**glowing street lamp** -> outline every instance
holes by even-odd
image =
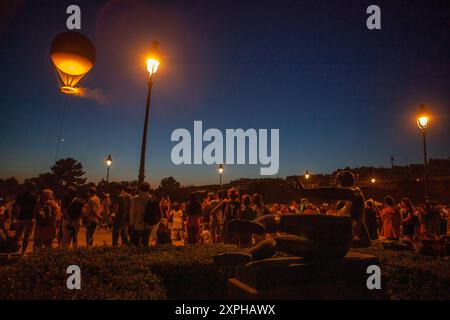
[[[109,182],[109,174],[110,166],[112,163],[112,159],[111,155],[108,155],[107,160],[106,158],[107,170],[107,174],[106,181]]]
[[[424,164],[424,179],[425,197],[429,196],[428,195],[428,186],[429,182],[427,168],[427,156],[426,135],[426,131],[429,125],[430,119],[430,115],[426,112],[425,105],[421,103],[419,113],[416,121],[418,126],[422,133],[423,141]]]
[[[160,63],[159,46],[159,42],[153,40],[150,53],[146,61],[147,69],[149,73],[148,84],[148,90],[147,95],[145,116],[144,121],[144,127],[141,148],[140,164],[139,169],[138,182],[141,183],[144,181],[145,175],[145,161],[146,145],[148,125],[148,121],[149,115],[151,94],[153,83],[153,78],[158,69]]]
[[[218,170],[220,178],[220,185],[222,188],[222,173],[223,175],[224,168],[223,164],[220,164],[218,168]]]
[[[310,177],[310,174],[308,170],[306,170],[305,174],[305,178],[307,181]]]

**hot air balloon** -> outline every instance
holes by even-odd
[[[73,94],[77,93],[76,84],[93,68],[96,58],[96,51],[94,46],[90,39],[78,32],[74,31],[66,31],[56,36],[51,45],[51,59],[59,75],[61,81],[60,86],[61,92],[68,94]]]

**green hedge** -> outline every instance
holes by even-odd
[[[404,300],[411,299],[415,300],[422,299],[450,299],[450,257],[435,257],[417,254],[413,251],[396,251],[384,249],[381,241],[376,241],[373,246],[363,249],[351,249],[357,252],[365,253],[374,255],[378,257],[380,261],[380,266],[383,278],[382,286],[384,286],[389,299],[398,300]]]
[[[232,270],[219,269],[213,264],[212,256],[220,252],[234,249],[234,247],[218,245],[216,246],[191,246],[183,247],[161,246],[143,249],[115,248],[107,247],[71,250],[63,249],[39,251],[13,265],[0,267],[0,299],[220,299],[225,298],[226,287],[226,279],[233,274]],[[73,264],[78,265],[81,269],[81,290],[68,290],[66,286],[66,280],[68,276],[66,272],[67,267]]]
[[[183,247],[161,246],[143,249],[116,248],[106,247],[71,250],[60,249],[48,251],[43,250],[21,260],[12,266],[0,266],[0,299],[224,299],[226,291],[226,280],[234,274],[234,269],[219,268],[214,265],[212,258],[217,253],[236,250],[235,246],[215,245],[213,246],[189,246]],[[430,257],[417,255],[413,252],[397,252],[384,249],[379,242],[367,249],[352,249],[358,252],[373,254],[379,257],[383,278],[383,284],[390,299],[450,299],[450,260],[446,258]],[[82,290],[70,290],[66,289],[66,267],[73,264],[80,266],[82,274]]]

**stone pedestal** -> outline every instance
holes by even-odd
[[[379,299],[384,297],[383,290],[369,290],[365,284],[369,276],[366,272],[368,265],[379,265],[378,257],[350,252],[343,259],[331,260],[309,260],[294,257],[273,259],[267,259],[260,262],[249,263],[239,268],[236,278],[228,280],[228,299],[235,299],[324,299]]]

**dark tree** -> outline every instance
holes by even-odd
[[[60,159],[51,167],[51,171],[55,178],[56,183],[61,186],[74,185],[72,186],[78,187],[82,185],[86,182],[86,178],[82,178],[85,173],[83,170],[82,164],[76,160],[72,158],[67,158],[65,159]]]
[[[3,196],[15,196],[19,190],[20,185],[18,181],[15,177],[11,177],[4,180],[2,179],[0,183],[0,194]]]
[[[168,177],[161,180],[160,184],[160,188],[165,191],[169,191],[180,187],[180,183],[177,181],[171,176],[172,177]]]
[[[55,176],[51,173],[44,173],[42,174],[41,174],[37,177],[30,178],[25,180],[25,183],[32,182],[34,182],[38,188],[39,189],[43,189],[48,188],[53,189],[57,187],[57,182]]]
[[[161,180],[160,185],[156,190],[157,196],[164,196],[177,197],[180,190],[180,183],[177,181],[171,176],[172,177],[168,177]]]

